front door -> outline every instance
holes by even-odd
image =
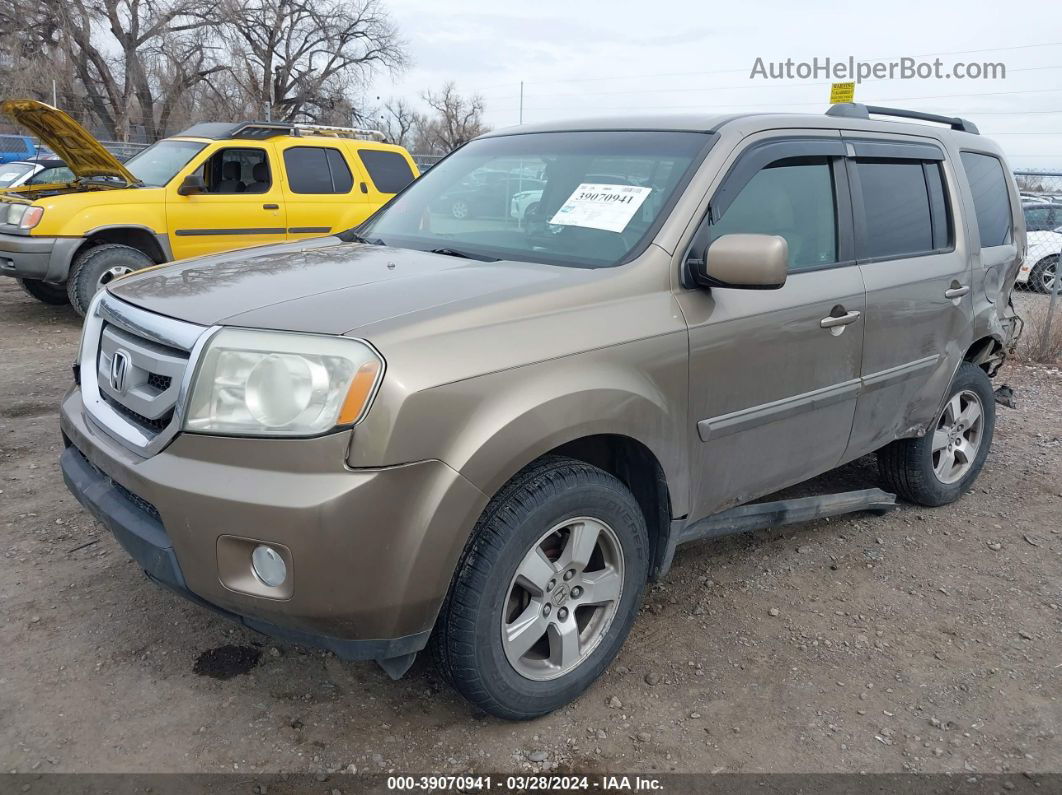
[[[286,240],[287,230],[283,193],[275,163],[275,152],[270,144],[241,143],[203,153],[171,182],[167,190],[167,217],[171,246],[175,260]],[[189,195],[178,194],[178,188],[188,174],[199,175],[207,188],[203,191]]]
[[[847,445],[858,392],[864,325],[865,297],[862,279],[851,255],[851,211],[845,181],[842,143],[837,132],[809,131],[805,137],[763,139],[744,148],[713,196],[708,215],[695,239],[700,243],[732,232],[783,235],[789,244],[790,270],[786,284],[778,290],[686,289],[678,296],[690,333],[690,421],[693,443],[694,489],[691,520],[755,498],[827,470],[838,463]]]

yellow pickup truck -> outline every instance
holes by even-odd
[[[176,259],[339,232],[357,226],[418,176],[417,166],[404,148],[384,143],[375,131],[274,122],[202,123],[152,145],[123,165],[69,115],[53,107],[33,100],[9,100],[0,106],[5,114],[37,136],[71,167],[73,181],[17,188],[0,195],[0,275],[14,276],[31,296],[51,305],[70,303],[82,315],[96,291],[115,278],[135,270]]]

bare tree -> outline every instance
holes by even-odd
[[[0,0],[0,30],[19,32],[0,37],[0,84],[6,97],[26,97],[52,101],[53,80],[57,96],[68,102],[78,96],[76,81],[71,74],[69,57],[62,46],[62,21],[58,6],[33,0]]]
[[[434,112],[422,126],[418,149],[422,151],[443,154],[447,153],[490,129],[483,123],[484,101],[478,94],[466,97],[459,94],[453,82],[447,82],[438,93],[426,92],[422,98]]]
[[[382,131],[390,142],[407,148],[412,145],[416,136],[425,124],[425,117],[410,106],[407,101],[401,98],[392,98],[387,101],[380,110],[379,117]]]
[[[231,50],[232,72],[250,102],[260,108],[268,108],[271,116],[276,119],[326,121],[352,108],[347,98],[353,87],[368,80],[377,70],[397,70],[405,64],[404,45],[379,0],[221,0],[213,16]]]
[[[107,129],[119,138],[127,138],[131,122],[139,122],[150,139],[165,135],[167,121],[174,105],[190,88],[221,67],[207,64],[197,35],[205,30],[204,7],[207,0],[48,0],[58,3],[63,10],[66,34],[74,45],[76,69],[92,110]],[[113,41],[100,40],[96,33],[102,27],[109,31]],[[118,59],[111,55],[114,45],[121,51]]]

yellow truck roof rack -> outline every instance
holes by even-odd
[[[381,131],[351,127],[292,122],[249,121],[233,124],[210,122],[197,124],[180,133],[178,137],[192,137],[209,138],[218,140],[232,138],[260,140],[281,136],[319,135],[340,138],[349,138],[382,142],[387,141],[385,136]]]

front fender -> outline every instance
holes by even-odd
[[[439,459],[451,466],[487,495],[495,494],[513,475],[536,458],[564,444],[583,437],[603,434],[625,436],[640,442],[655,455],[665,475],[676,516],[687,512],[689,495],[686,334],[671,333],[434,387],[408,396],[389,419],[390,432],[385,451],[372,451],[378,439],[354,436],[349,461],[352,466],[371,466],[370,460],[401,461]]]
[[[140,188],[128,189],[94,190],[56,195],[39,199],[35,203],[43,207],[45,211],[40,223],[34,230],[34,234],[62,237],[85,237],[94,229],[121,227],[141,227],[155,234],[166,233],[166,206],[160,189]]]

